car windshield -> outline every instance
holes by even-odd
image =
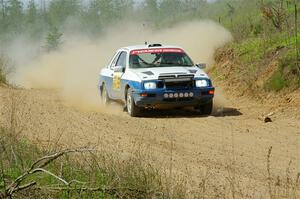
[[[132,68],[141,68],[162,67],[168,67],[181,66],[185,66],[190,67],[194,65],[192,61],[186,53],[179,49],[180,50],[169,50],[157,49],[155,50],[150,50],[132,51],[130,55],[129,63],[129,67]]]

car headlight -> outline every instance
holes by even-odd
[[[147,82],[145,83],[144,84],[144,88],[147,89],[156,89],[157,87],[155,82]]]
[[[205,87],[209,86],[208,81],[206,80],[196,80],[196,87]]]

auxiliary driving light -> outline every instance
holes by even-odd
[[[173,98],[174,97],[173,93],[170,93],[169,96],[169,98]]]
[[[183,92],[182,94],[181,92],[179,95],[180,98],[183,98],[184,96]]]
[[[179,94],[177,93],[175,93],[174,96],[176,98],[178,98]]]
[[[191,91],[189,94],[189,97],[193,97],[194,95],[193,91],[192,93]]]
[[[184,97],[189,97],[189,93],[184,93]]]
[[[168,98],[169,96],[166,92],[164,95],[164,98]]]

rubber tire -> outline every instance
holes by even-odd
[[[108,95],[107,91],[104,84],[103,83],[101,90],[101,101],[103,105],[108,105],[110,103],[110,99]]]
[[[211,115],[213,110],[213,101],[211,100],[210,102],[203,105],[200,105],[198,108],[200,111],[202,115]]]
[[[136,117],[141,116],[142,110],[143,109],[135,105],[134,99],[133,96],[132,90],[130,87],[127,91],[126,104],[127,109],[127,113],[132,117]]]

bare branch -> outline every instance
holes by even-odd
[[[91,152],[96,150],[85,148],[81,148],[79,149],[69,149],[65,150],[46,156],[42,157],[32,164],[30,168],[21,175],[14,180],[6,189],[5,194],[8,196],[12,196],[12,194],[18,191],[23,190],[27,188],[35,185],[37,183],[31,183],[26,185],[20,186],[21,182],[28,176],[38,172],[43,172],[59,180],[59,181],[64,183],[65,185],[70,186],[71,183],[80,183],[79,181],[73,180],[69,182],[58,176],[43,168],[60,157],[69,153]]]
[[[72,184],[76,183],[79,184],[87,184],[87,182],[83,182],[76,180],[72,180],[69,182],[69,186]]]
[[[22,186],[20,186],[16,189],[13,191],[16,192],[21,191],[29,188],[36,185],[37,184],[34,180],[34,182],[31,182]]]
[[[146,193],[146,191],[142,190],[125,187],[114,188],[102,187],[97,187],[93,188],[87,187],[36,187],[35,189],[41,190],[58,191],[85,191],[100,192],[112,194],[117,192],[121,190],[126,190],[131,192],[142,193]]]
[[[32,165],[30,169],[31,170],[37,167],[42,168],[46,166],[53,161],[66,154],[70,153],[87,152],[91,151],[95,151],[94,149],[82,148],[80,149],[69,149],[58,152],[51,155],[45,156],[39,159],[34,163]],[[40,165],[39,164],[44,161],[46,161]]]
[[[39,172],[43,172],[57,179],[62,182],[66,185],[69,186],[69,183],[65,180],[63,178],[59,177],[51,172],[45,169],[41,168],[38,168],[33,170],[28,174],[31,174]]]

